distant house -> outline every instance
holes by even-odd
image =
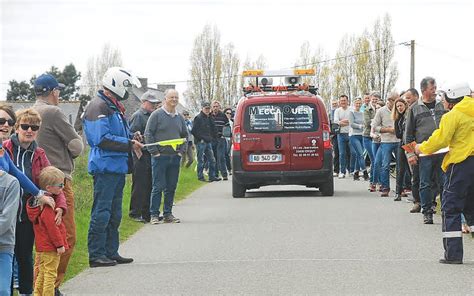
[[[76,117],[77,116],[80,104],[80,101],[60,101],[58,107],[60,107],[62,111],[66,116],[68,120],[71,124],[74,124]],[[34,102],[16,101],[9,101],[4,103],[8,104],[6,105],[10,105],[13,107],[14,111],[16,111],[20,109],[24,109],[29,108],[33,106]]]

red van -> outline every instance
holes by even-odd
[[[334,192],[334,182],[332,172],[333,161],[329,120],[323,103],[320,97],[307,91],[267,93],[253,93],[242,98],[238,104],[234,120],[232,168],[233,172],[232,181],[232,194],[234,198],[244,197],[247,189],[252,189],[267,185],[301,185],[318,188],[324,196],[332,196]]]

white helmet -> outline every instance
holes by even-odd
[[[464,97],[464,96],[468,96],[471,94],[471,90],[467,82],[463,83],[461,83],[449,86],[445,88],[445,98],[447,102],[452,103],[457,103],[461,101]]]
[[[128,71],[123,68],[119,67],[111,67],[105,72],[102,82],[103,86],[118,96],[122,100],[126,100],[129,95],[129,90],[134,86],[140,89],[141,85],[139,80]]]

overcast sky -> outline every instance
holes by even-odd
[[[141,77],[148,77],[150,83],[182,81],[189,79],[189,58],[194,39],[206,24],[216,25],[220,31],[222,44],[232,42],[242,61],[248,56],[254,60],[261,54],[265,55],[270,70],[292,67],[298,57],[301,44],[308,40],[314,49],[321,45],[330,57],[334,57],[339,43],[345,34],[361,34],[365,28],[371,29],[376,19],[388,12],[392,18],[392,33],[396,43],[414,39],[416,43],[416,87],[423,76],[429,75],[437,78],[439,86],[451,82],[468,81],[474,89],[473,45],[474,35],[474,8],[472,0],[447,0],[431,1],[427,0],[361,1],[338,0],[288,1],[249,1],[245,0],[219,1],[162,1],[140,0],[134,1],[114,0],[72,1],[60,0],[1,0],[1,48],[0,99],[5,99],[8,80],[28,80],[34,74],[39,75],[54,65],[62,69],[66,64],[73,63],[80,72],[85,73],[87,58],[99,54],[105,42],[120,49],[125,67]],[[395,50],[400,73],[397,90],[406,89],[409,85],[410,47],[397,46]],[[177,83],[178,91],[186,90],[186,83]]]

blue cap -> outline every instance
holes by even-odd
[[[51,91],[56,88],[58,89],[62,89],[66,86],[65,85],[60,83],[50,74],[43,74],[36,78],[36,79],[34,83],[34,90],[37,95],[40,95],[45,94]]]

